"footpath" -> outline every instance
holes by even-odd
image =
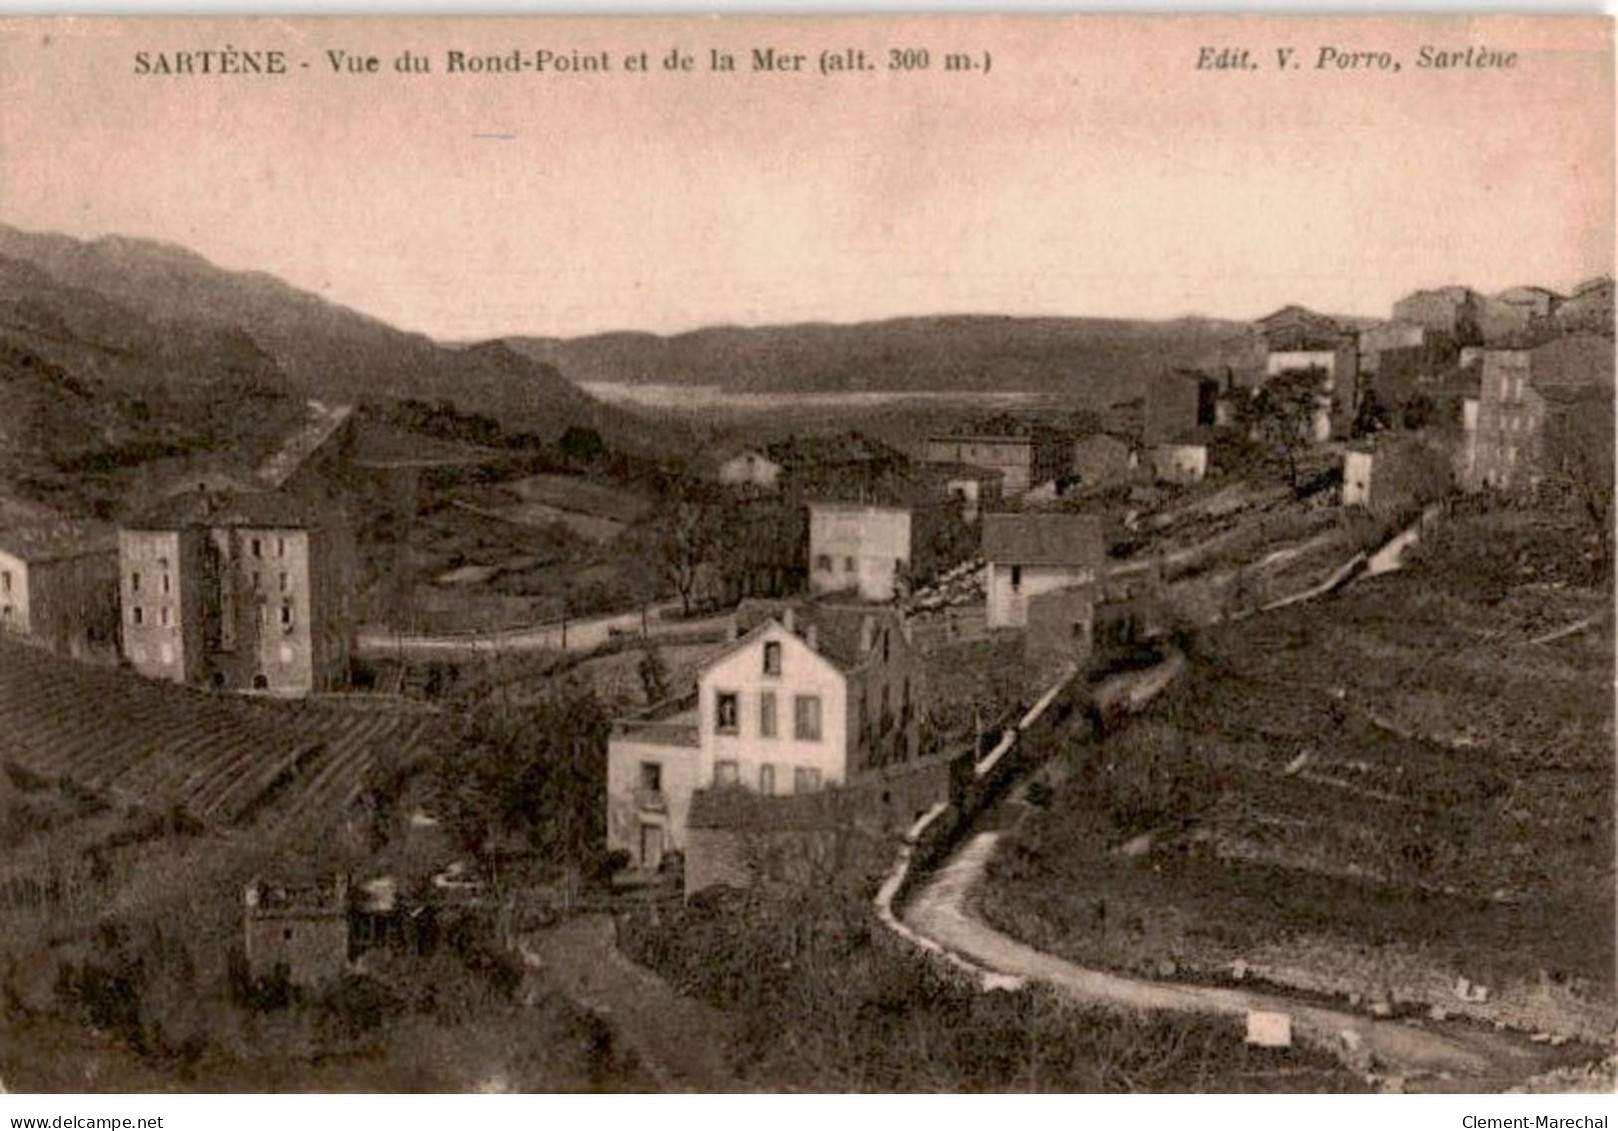
[[[733,1092],[743,1090],[724,1057],[732,1045],[729,1022],[720,1011],[676,991],[654,973],[630,961],[617,949],[613,919],[607,914],[590,914],[568,919],[558,926],[529,936],[520,944],[523,959],[569,999],[605,1020],[633,1049],[662,1092]]]

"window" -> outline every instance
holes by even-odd
[[[257,558],[262,556],[261,543],[259,539],[255,538],[250,540],[250,548],[252,556]]]
[[[814,792],[820,788],[821,780],[821,772],[818,768],[795,767],[793,786],[795,793],[803,793]]]
[[[162,574],[161,583],[161,590],[163,594],[169,594],[171,590],[171,583],[170,574],[166,572]]]
[[[846,556],[844,560],[844,572],[853,573],[856,569],[856,564],[854,556]]]
[[[169,607],[165,605],[160,608],[160,621],[161,625],[166,626],[170,624],[169,613]]]
[[[286,593],[289,587],[289,578],[287,573],[283,571],[279,573],[279,590]]]
[[[883,635],[883,662],[888,663],[890,659],[890,630],[884,630]]]
[[[1011,586],[1014,591],[1020,590],[1022,582],[1022,568],[1019,564],[1011,566],[1010,581]]]
[[[773,795],[775,791],[775,767],[770,764],[764,764],[760,766],[759,779],[759,792],[764,795]]]
[[[285,557],[286,543],[284,537],[277,537],[277,557]]]
[[[781,672],[781,644],[776,641],[767,641],[764,646],[763,655],[763,674],[771,676],[779,676]]]
[[[739,774],[738,763],[733,760],[721,760],[715,762],[714,784],[719,787],[736,785],[739,781]]]
[[[280,621],[284,631],[290,631],[293,625],[293,610],[290,602],[283,602],[280,609]]]
[[[252,571],[251,580],[252,591],[256,593],[261,590],[261,573],[258,571]]]
[[[816,561],[816,569],[823,572],[830,572],[832,569],[832,560],[830,555],[822,554],[817,556]]]
[[[759,704],[759,732],[761,737],[774,738],[777,734],[777,709],[776,694],[772,691],[761,692]]]
[[[644,762],[640,762],[640,788],[644,791],[650,793],[661,793],[661,764],[656,762]]]
[[[716,699],[715,728],[722,733],[736,733],[738,729],[738,695],[733,692],[717,692]]]
[[[139,625],[143,624],[143,608],[137,605],[132,608],[132,624]]]
[[[139,593],[141,586],[141,574],[137,571],[131,573],[131,588],[132,592]]]
[[[14,606],[9,603],[0,608],[0,618],[7,620],[12,620],[14,613]]]
[[[12,592],[13,587],[12,574],[8,569],[7,571],[0,571],[0,590],[8,594]]]
[[[799,695],[795,697],[794,738],[803,741],[820,741],[822,736],[821,721],[821,701],[818,695]]]

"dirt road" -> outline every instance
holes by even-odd
[[[677,992],[653,972],[630,961],[617,948],[613,920],[606,914],[580,916],[525,939],[520,950],[526,963],[542,972],[554,986],[577,1004],[602,1018],[631,1046],[663,1092],[733,1092],[741,1089],[725,1058],[731,1044],[728,1021],[721,1012]]]
[[[1028,946],[996,930],[978,916],[973,899],[1001,833],[985,832],[975,835],[915,893],[903,912],[904,921],[916,932],[980,966],[1002,974],[1045,983],[1080,1001],[1151,1010],[1191,1011],[1240,1016],[1255,1010],[1288,1013],[1299,1036],[1333,1048],[1357,1048],[1375,1059],[1384,1074],[1405,1077],[1412,1088],[1430,1091],[1500,1091],[1552,1066],[1546,1054],[1505,1035],[1460,1024],[1433,1026],[1376,1018],[1324,1007],[1269,993],[1151,981],[1086,968]]]
[[[497,631],[412,635],[399,634],[380,630],[364,630],[357,634],[357,653],[380,658],[419,658],[531,651],[588,652],[606,643],[615,633],[640,634],[643,622],[642,612],[635,611],[569,620],[564,627],[561,621]],[[726,616],[687,620],[664,620],[662,616],[680,609],[677,602],[648,609],[646,624],[653,639],[667,635],[696,633],[721,627],[728,622]]]

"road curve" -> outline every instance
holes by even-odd
[[[1241,1015],[1257,1010],[1289,1013],[1296,1033],[1314,1043],[1341,1049],[1351,1042],[1376,1059],[1385,1072],[1419,1080],[1420,1088],[1438,1091],[1499,1091],[1548,1068],[1546,1056],[1503,1034],[1454,1024],[1443,1030],[1337,1010],[1270,993],[1153,981],[1086,968],[1033,948],[993,928],[979,917],[972,902],[1001,834],[984,831],[974,836],[914,893],[901,916],[917,934],[986,969],[1005,976],[1040,982],[1082,1002],[1142,1009]]]

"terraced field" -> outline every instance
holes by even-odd
[[[122,671],[87,667],[0,640],[0,758],[46,779],[70,781],[94,792],[158,808],[178,808],[212,825],[255,826],[279,835],[296,835],[335,822],[356,797],[369,767],[380,760],[406,759],[426,740],[431,715],[360,702],[286,701],[224,696],[155,683]]]

